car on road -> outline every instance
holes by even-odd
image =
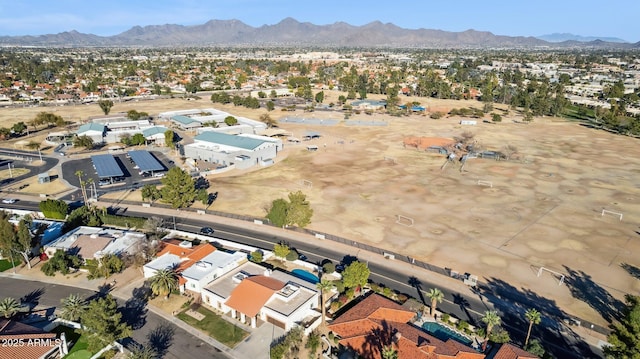
[[[211,235],[215,232],[214,231],[211,227],[203,227],[200,229],[200,233],[206,235]]]
[[[11,198],[7,198],[2,200],[2,203],[8,204],[12,204],[16,202],[18,200],[16,199]]]
[[[306,255],[302,254],[299,254],[299,255],[298,259],[302,261],[306,261],[308,259]]]

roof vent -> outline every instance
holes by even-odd
[[[186,241],[182,241],[179,245],[180,247],[185,248],[192,248],[192,242],[185,240]]]

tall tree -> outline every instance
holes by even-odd
[[[279,227],[283,227],[288,224],[287,221],[287,213],[289,205],[285,199],[280,198],[273,201],[270,209],[266,217],[275,225]]]
[[[61,300],[62,305],[61,318],[72,321],[77,321],[81,318],[84,313],[88,308],[88,303],[78,294],[70,294],[69,296]]]
[[[321,309],[322,313],[322,320],[321,324],[324,326],[325,322],[326,310],[326,301],[325,294],[329,292],[335,287],[333,283],[333,282],[330,281],[326,279],[322,279],[321,281],[316,284],[317,289],[320,290]]]
[[[174,208],[182,208],[190,206],[194,201],[196,197],[196,193],[195,182],[189,173],[178,167],[173,167],[168,171],[166,176],[163,177],[161,181],[164,187],[160,190],[162,201],[170,204]]]
[[[288,197],[289,199],[289,204],[287,212],[287,224],[294,225],[294,224],[302,228],[306,227],[311,221],[311,218],[313,214],[313,209],[310,208],[310,203],[306,199],[306,195],[301,191],[296,191],[298,192],[289,193]]]
[[[612,331],[607,340],[610,345],[604,347],[604,353],[607,359],[635,359],[640,358],[640,296],[628,294],[625,297],[626,307],[623,309],[622,318],[619,322],[615,322],[610,325]]]
[[[87,309],[82,313],[81,318],[82,328],[81,330],[82,334],[87,336],[88,346],[88,350],[92,352],[96,352],[115,341],[129,337],[132,332],[132,328],[122,321],[122,313],[118,312],[117,308],[117,304],[114,298],[109,293],[106,297],[97,299],[90,302]]]
[[[113,101],[109,100],[101,100],[97,102],[101,110],[103,111],[104,115],[108,115],[110,112],[114,104]]]
[[[367,284],[370,274],[370,270],[367,265],[367,264],[356,260],[351,263],[346,267],[342,273],[342,277],[343,284],[345,288],[354,288],[358,287],[362,288]]]
[[[164,137],[165,145],[169,148],[174,148],[175,144],[175,138],[176,136],[173,130],[168,130],[164,132]]]
[[[22,255],[24,260],[27,265],[28,269],[31,269],[30,255],[34,246],[32,232],[31,234],[32,221],[31,216],[27,215],[19,222],[15,239],[15,249]]]
[[[529,308],[525,313],[525,317],[529,322],[528,330],[527,333],[524,345],[526,348],[529,341],[529,340],[532,328],[534,324],[538,325],[541,321],[541,314],[536,309],[532,308]]]
[[[172,291],[178,289],[179,280],[177,272],[171,268],[166,268],[157,271],[150,279],[150,287],[153,294],[158,296],[160,295],[164,296],[166,301],[168,299]]]
[[[146,184],[146,185],[142,187],[141,192],[142,201],[148,199],[150,203],[160,198],[161,194],[159,190],[157,189],[156,185],[150,184]]]
[[[499,325],[501,321],[501,319],[496,311],[490,310],[489,311],[485,311],[485,312],[481,320],[486,324],[485,340],[488,339],[494,326]]]
[[[437,305],[437,304],[442,302],[444,298],[444,293],[438,288],[431,288],[427,294],[427,296],[431,301],[430,312],[430,316],[434,316],[436,311]]]
[[[272,118],[268,113],[263,113],[265,114],[260,115],[259,120],[267,125],[268,128],[270,128],[274,127],[277,123],[277,121]]]
[[[278,243],[274,245],[274,255],[282,260],[284,260],[290,252],[291,250],[288,244],[284,243]]]
[[[20,311],[21,307],[20,303],[13,298],[9,297],[7,297],[0,301],[0,316],[2,316],[7,319],[12,317],[17,313]]]

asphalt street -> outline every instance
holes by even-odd
[[[128,315],[128,320],[134,320],[141,326],[135,329],[130,340],[125,340],[124,344],[129,348],[133,343],[148,344],[150,338],[161,349],[166,349],[163,358],[170,359],[199,358],[213,358],[228,359],[230,356],[202,341],[156,314],[145,309],[140,310],[138,306],[132,311],[131,300],[124,304],[122,300],[118,300],[120,310],[125,311],[129,314],[133,311],[136,315]],[[87,298],[95,296],[96,292],[74,287],[32,281],[0,277],[0,297],[27,298],[33,306],[48,307],[59,307],[62,299],[67,297],[71,294],[78,294]]]

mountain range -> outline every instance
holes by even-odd
[[[634,44],[597,40],[586,42],[573,39],[560,42],[552,42],[533,37],[495,35],[490,32],[471,30],[456,32],[428,29],[404,29],[393,24],[376,21],[358,27],[344,22],[338,22],[327,25],[317,25],[307,22],[300,22],[291,18],[287,18],[274,25],[265,25],[258,27],[252,27],[238,20],[211,20],[201,25],[186,26],[173,24],[142,26],[135,26],[124,32],[111,36],[101,36],[73,31],[35,36],[0,36],[0,46],[117,47],[245,47],[249,46],[258,47],[323,47],[327,48],[346,47],[389,48],[531,48],[536,47],[567,48],[571,47],[586,48],[640,48],[640,42]]]
[[[613,37],[589,36],[584,36],[567,33],[554,33],[538,36],[536,38],[549,42],[553,42],[553,43],[566,41],[570,41],[589,42],[599,40],[607,42],[622,43],[627,43],[624,39]]]

